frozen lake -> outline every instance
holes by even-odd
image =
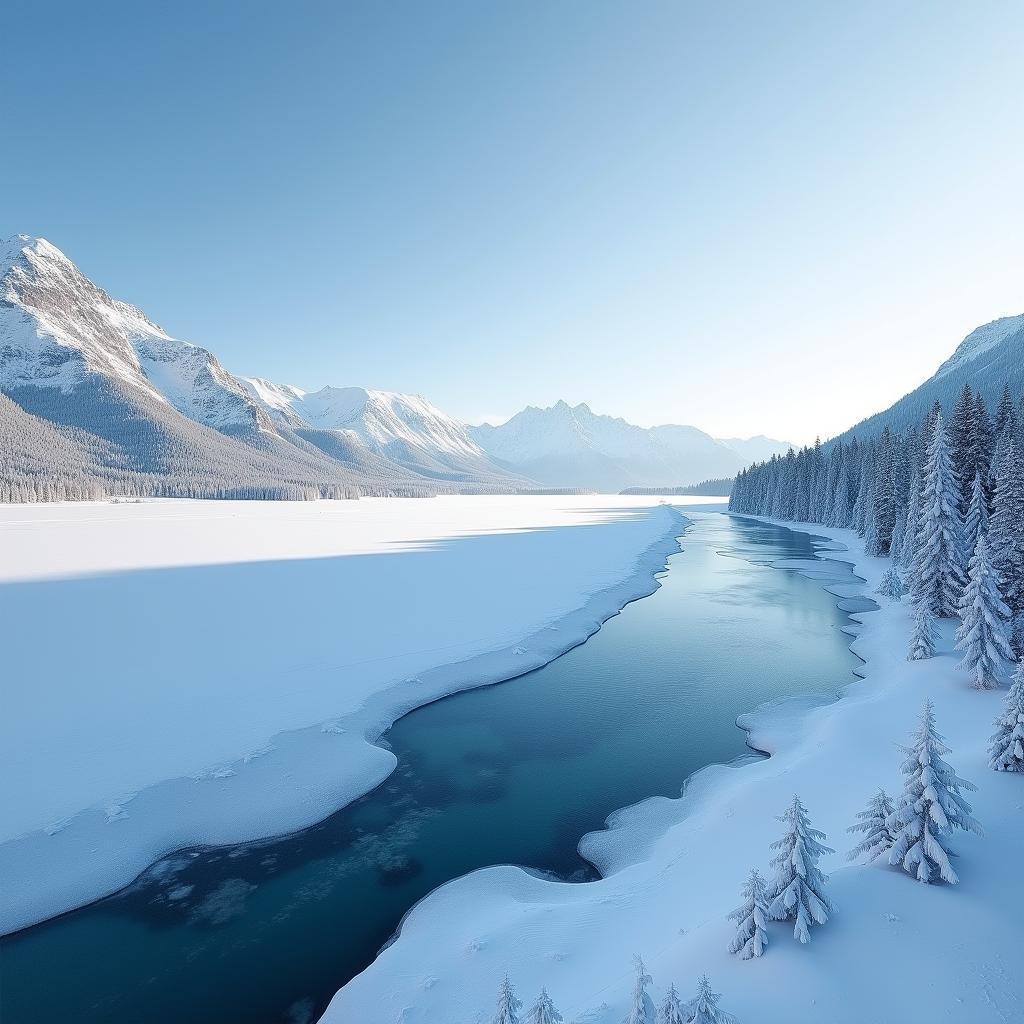
[[[629,605],[587,642],[545,666],[509,682],[448,697],[404,716],[385,736],[398,759],[398,769],[377,789],[313,828],[290,837],[234,847],[189,851],[161,861],[121,894],[3,940],[5,1024],[83,1022],[173,1024],[189,1019],[251,1024],[314,1021],[336,990],[368,964],[414,903],[443,882],[488,864],[513,863],[582,883],[596,875],[576,850],[581,836],[602,826],[610,812],[656,794],[677,796],[687,777],[705,765],[751,756],[735,717],[779,696],[814,694],[827,699],[851,679],[856,660],[841,629],[850,620],[820,583],[794,570],[768,567],[769,562],[815,558],[808,536],[738,518],[686,511],[695,520],[655,595]],[[819,561],[829,580],[851,582],[845,566]]]

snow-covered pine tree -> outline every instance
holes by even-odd
[[[946,845],[946,837],[955,828],[982,835],[981,825],[971,815],[971,808],[960,792],[977,788],[957,776],[952,768],[942,757],[950,751],[936,731],[933,706],[929,700],[923,707],[919,728],[914,734],[912,746],[903,748],[907,756],[902,766],[905,786],[901,802],[887,822],[895,840],[889,852],[889,862],[927,884],[938,878],[955,885],[959,879],[949,862],[950,851]]]
[[[849,488],[848,477],[848,469],[845,462],[841,461],[837,473],[830,525],[834,527],[845,528],[849,526],[851,514],[848,492]]]
[[[647,974],[643,961],[639,956],[634,956],[634,966],[636,975],[630,1008],[623,1024],[653,1024],[653,1005],[647,991],[648,987],[652,982],[651,976]]]
[[[987,410],[982,394],[978,392],[975,397],[976,405],[975,426],[977,441],[977,471],[985,486],[990,478],[991,463],[995,439],[995,434],[992,420]]]
[[[999,472],[1005,458],[1007,449],[1011,442],[1017,443],[1017,427],[1007,427],[996,434],[989,469],[989,476],[987,482],[987,493],[994,498],[997,486]]]
[[[689,1024],[736,1024],[736,1018],[720,1008],[719,1002],[721,995],[712,991],[708,977],[704,975],[698,980],[698,991],[696,996],[687,1006]]]
[[[562,1024],[564,1018],[555,1007],[545,988],[543,988],[537,1000],[527,1013],[524,1024]]]
[[[865,553],[872,556],[883,556],[885,552],[879,531],[875,500],[875,492],[873,488],[867,495],[866,502],[863,537]]]
[[[673,983],[669,988],[658,1010],[657,1024],[687,1024],[690,1020],[689,1014],[682,1004]]]
[[[998,771],[1024,772],[1024,662],[1020,662],[1009,691],[1006,696],[1003,709],[995,723],[997,729],[991,738],[989,750],[991,767]]]
[[[866,833],[865,838],[847,854],[850,861],[866,856],[869,861],[873,861],[893,846],[894,838],[888,827],[888,821],[895,810],[891,800],[881,787],[871,799],[866,809],[856,815],[858,822],[847,829],[849,833]]]
[[[912,576],[912,590],[915,602],[926,601],[936,617],[952,617],[957,614],[964,585],[962,537],[962,525],[959,515],[959,484],[952,466],[946,433],[940,412],[935,415],[923,479],[919,530]]]
[[[1009,383],[1005,382],[1000,402],[997,409],[993,426],[996,437],[999,437],[1009,425],[1012,434],[1017,431],[1017,419],[1016,412]]]
[[[919,600],[914,605],[914,626],[912,631],[908,659],[912,661],[929,659],[934,657],[937,640],[937,635],[934,616],[927,600]]]
[[[961,605],[962,622],[957,632],[957,649],[965,653],[958,667],[968,672],[976,689],[992,689],[997,687],[1001,670],[1000,659],[1013,660],[1007,634],[1007,625],[1010,614],[997,589],[997,576],[991,565],[986,538],[981,535],[970,563],[969,580]]]
[[[737,922],[737,930],[729,946],[729,953],[739,953],[744,960],[758,957],[762,955],[768,943],[766,928],[768,917],[766,886],[764,880],[756,869],[752,869],[742,891],[743,904],[728,915],[729,919]]]
[[[868,537],[872,547],[868,554],[880,555],[889,553],[899,503],[897,442],[887,424],[879,439],[876,450],[874,486],[871,507],[874,520],[873,526],[868,526]]]
[[[900,575],[898,570],[895,565],[891,565],[883,575],[876,592],[881,595],[895,601],[899,601],[906,592],[906,588]]]
[[[914,563],[916,552],[916,543],[920,528],[920,510],[921,484],[919,472],[914,472],[909,485],[907,513],[899,549],[893,552],[894,563],[902,567],[911,567]]]
[[[873,450],[865,445],[862,449],[859,483],[859,487],[851,515],[852,521],[852,526],[861,538],[865,535],[869,514],[870,503],[873,492]]]
[[[897,509],[895,522],[890,540],[889,554],[894,566],[902,565],[902,552],[905,541],[907,514],[907,509],[904,505]]]
[[[849,511],[846,528],[855,528],[854,515],[854,510],[856,499],[860,489],[861,465],[863,457],[863,450],[855,434],[847,447],[846,460],[847,497],[846,506]]]
[[[827,461],[827,467],[823,476],[822,487],[822,524],[833,527],[837,525],[835,521],[835,503],[837,483],[842,473],[842,457],[843,449],[842,442],[838,441],[834,446]]]
[[[516,998],[513,987],[506,975],[500,986],[496,1011],[491,1024],[519,1024],[518,1012],[523,1004]]]
[[[1014,616],[1024,612],[1024,458],[1020,457],[1016,443],[1010,439],[1004,447],[996,469],[996,481],[992,512],[989,527],[989,541],[993,565],[1000,575],[1002,595]]]
[[[824,886],[827,878],[817,867],[817,860],[824,854],[836,852],[820,843],[827,836],[811,827],[807,814],[798,796],[794,796],[792,804],[779,819],[787,825],[784,837],[770,847],[779,851],[771,862],[776,871],[776,876],[768,893],[770,919],[781,921],[794,920],[794,936],[802,943],[810,942],[810,926],[825,923],[833,908],[824,893]]]
[[[967,509],[963,531],[965,560],[969,560],[976,548],[979,537],[983,534],[987,535],[989,523],[988,502],[980,471],[975,474]]]
[[[977,409],[974,395],[969,383],[965,383],[949,424],[950,445],[952,463],[961,487],[960,504],[962,515],[966,514],[970,493],[971,484],[979,464],[978,450]]]

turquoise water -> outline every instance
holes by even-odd
[[[734,517],[697,513],[656,594],[628,606],[585,644],[519,679],[449,697],[402,717],[384,737],[399,759],[398,770],[368,795],[303,833],[263,843],[183,852],[160,862],[115,896],[1,941],[3,1024],[283,1024],[314,1021],[336,990],[373,960],[411,906],[441,883],[484,865],[511,862],[585,883],[595,872],[576,852],[580,836],[601,827],[610,812],[654,794],[676,796],[688,775],[707,764],[751,756],[735,717],[775,697],[803,694],[831,695],[852,679],[856,661],[841,630],[850,620],[819,582],[768,561],[815,558],[808,536]],[[842,585],[856,582],[845,566],[819,561],[817,575]]]

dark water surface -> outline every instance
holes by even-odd
[[[630,605],[586,643],[546,666],[510,682],[449,697],[404,716],[385,736],[400,765],[376,790],[311,829],[286,838],[234,847],[187,851],[163,860],[116,896],[4,939],[0,945],[2,1024],[299,1024],[316,1019],[336,990],[369,964],[411,906],[438,885],[471,870],[496,863],[515,863],[583,882],[595,876],[576,851],[580,836],[601,827],[610,812],[652,795],[677,796],[687,776],[705,765],[749,755],[735,717],[774,697],[833,693],[851,680],[856,661],[841,630],[850,620],[819,582],[764,562],[815,557],[808,536],[734,517],[697,513],[656,594]],[[855,582],[846,567],[818,561],[822,577],[844,585]]]

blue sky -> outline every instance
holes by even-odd
[[[720,436],[763,432],[799,441],[836,432],[916,386],[978,323],[1024,311],[1024,5],[1017,3],[709,3],[500,2],[64,4],[41,1],[5,9],[4,157],[0,162],[0,233],[47,236],[110,293],[141,306],[170,333],[212,348],[231,370],[305,386],[356,384],[422,393],[449,412],[474,421],[565,398],[642,423],[687,422]]]

